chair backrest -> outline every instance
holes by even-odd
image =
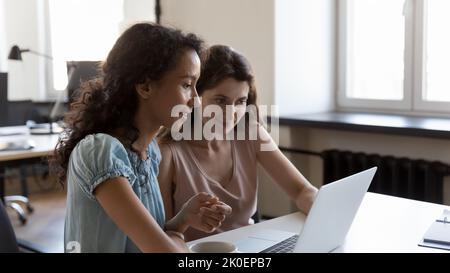
[[[18,246],[16,237],[12,226],[3,204],[4,203],[0,201],[0,253],[14,253],[19,252],[19,248]]]
[[[67,88],[68,94],[68,100],[70,104],[73,100],[77,97],[77,92],[83,82],[102,76],[101,65],[101,61],[67,61],[67,67],[69,79]]]

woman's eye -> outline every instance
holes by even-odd
[[[217,99],[214,101],[218,104],[225,104],[225,100],[223,99]]]
[[[247,100],[240,100],[236,103],[239,105],[246,104],[247,102]]]
[[[190,84],[183,84],[183,88],[186,89],[190,89],[192,85]]]

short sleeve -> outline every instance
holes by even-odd
[[[97,134],[93,135],[89,135],[79,142],[73,151],[70,159],[69,170],[82,190],[87,194],[89,198],[95,200],[94,191],[98,185],[107,180],[112,178],[121,177],[127,178],[131,186],[135,183],[136,178],[125,148],[116,138],[106,134]]]

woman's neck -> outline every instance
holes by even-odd
[[[149,145],[153,139],[156,135],[161,125],[157,122],[152,120],[149,116],[147,112],[138,110],[135,117],[133,126],[139,130],[139,135],[138,139],[133,142],[131,147],[134,151],[138,153],[141,159],[146,159],[148,155],[147,154],[147,149]]]

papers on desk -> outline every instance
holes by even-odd
[[[27,123],[27,126],[29,129],[30,134],[35,135],[41,135],[60,134],[63,130],[63,128],[56,123],[49,124],[49,123],[38,124],[34,123]]]
[[[0,130],[0,137],[6,136],[10,136],[25,135],[26,133],[20,131],[12,132],[1,132]]]
[[[35,144],[30,140],[16,140],[14,141],[0,141],[0,152],[5,151],[12,151],[23,150],[27,150],[31,149],[35,147]]]
[[[433,222],[424,235],[422,242],[419,244],[420,246],[436,248],[450,250],[450,211],[445,209],[441,216]]]
[[[0,127],[0,137],[4,137],[22,135],[26,135],[28,131],[26,127],[20,127],[14,126],[12,127]]]

